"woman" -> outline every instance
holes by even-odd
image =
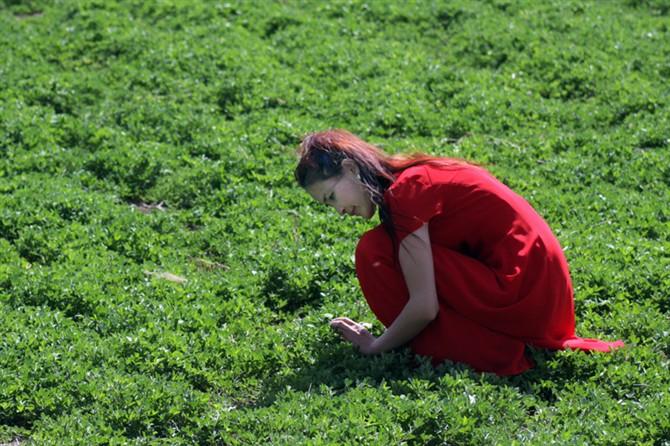
[[[299,162],[295,174],[298,183],[317,201],[333,207],[340,213],[371,219],[378,209],[382,224],[364,234],[356,249],[356,270],[362,291],[371,309],[387,329],[377,339],[359,323],[345,317],[335,318],[329,325],[364,354],[378,354],[408,343],[415,353],[431,357],[435,364],[447,359],[468,364],[477,370],[506,375],[518,374],[533,366],[524,353],[526,345],[552,349],[570,348],[605,351],[624,345],[621,341],[612,343],[575,337],[573,292],[567,264],[559,243],[546,223],[529,204],[482,168],[459,160],[417,154],[410,156],[390,156],[345,130],[331,130],[307,135],[299,147]]]

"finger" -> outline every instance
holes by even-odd
[[[355,324],[355,322],[349,318],[345,317],[339,317],[330,321],[331,324],[343,324],[348,325]]]
[[[333,330],[338,331],[340,331],[347,327],[345,324],[340,321],[331,321],[330,326]]]
[[[346,327],[335,327],[333,330],[342,337],[346,338],[350,332],[350,330]]]
[[[355,327],[351,327],[347,325],[339,325],[335,327],[334,326],[334,330],[340,334],[345,336],[349,336],[357,334],[357,331]]]
[[[329,324],[331,327],[336,326],[338,326],[342,324],[342,318],[340,317],[333,319],[329,322]]]
[[[342,325],[343,329],[349,332],[359,336],[369,332],[363,326],[357,323],[352,324],[354,325]]]
[[[342,337],[348,340],[348,336],[350,332],[351,334],[352,329],[348,326],[341,323],[333,323],[330,328]]]
[[[360,326],[360,325],[350,319],[346,318],[331,321],[330,326],[335,329],[341,328],[342,329],[346,329],[353,330]]]
[[[341,317],[340,323],[348,327],[353,328],[359,326],[359,324],[353,320],[349,318],[343,317],[342,319]]]
[[[338,323],[331,324],[331,328],[336,332],[343,336],[346,335],[353,334],[357,333],[357,328],[346,324],[342,322],[336,322]]]

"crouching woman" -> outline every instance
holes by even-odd
[[[382,224],[362,235],[356,250],[356,271],[363,294],[373,312],[386,328],[381,336],[375,337],[359,323],[346,317],[339,317],[331,321],[330,326],[364,354],[377,354],[408,344],[415,353],[430,357],[435,364],[447,359],[468,364],[477,370],[504,375],[519,374],[533,366],[525,352],[526,345],[550,349],[576,349],[606,351],[624,344],[620,341],[612,343],[576,337],[572,285],[566,260],[558,241],[545,221],[527,202],[481,167],[456,159],[432,157],[422,154],[391,156],[345,130],[330,130],[306,135],[298,149],[299,161],[295,174],[298,183],[315,200],[335,208],[338,213],[370,219],[378,212]]]

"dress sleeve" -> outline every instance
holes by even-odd
[[[390,213],[398,242],[402,241],[406,236],[412,233],[428,222],[435,216],[441,214],[443,210],[443,199],[440,187],[433,184],[427,170],[424,166],[415,166],[404,171],[385,193],[384,199]]]

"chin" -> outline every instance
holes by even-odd
[[[375,215],[376,207],[375,205],[369,207],[365,215],[363,215],[363,218],[367,220],[369,220]]]

